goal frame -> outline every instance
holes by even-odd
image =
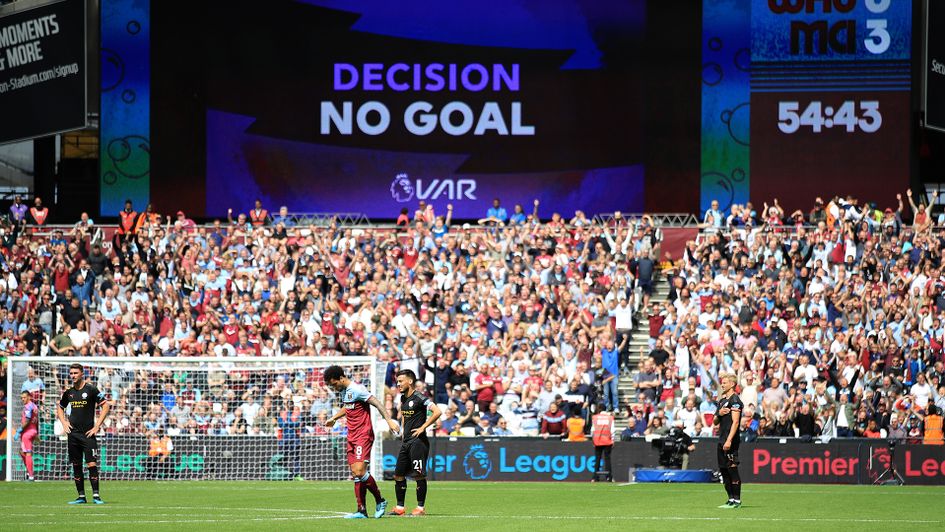
[[[7,358],[7,424],[9,437],[5,440],[6,456],[4,476],[7,482],[14,480],[13,472],[15,447],[12,435],[19,425],[19,393],[13,386],[16,366],[28,366],[33,363],[73,364],[78,363],[85,365],[106,364],[112,365],[132,363],[146,369],[159,369],[163,363],[172,366],[180,366],[208,364],[230,364],[238,366],[241,364],[277,366],[281,363],[289,364],[310,363],[326,366],[336,364],[342,367],[357,365],[366,365],[369,369],[371,386],[369,391],[381,404],[385,403],[384,374],[380,371],[387,368],[376,357],[366,356],[328,356],[322,357],[300,356],[260,357],[109,357],[102,356],[82,357],[58,356],[17,356]],[[384,428],[383,418],[375,408],[370,407],[372,423],[375,427],[375,438],[368,469],[375,478],[380,478],[383,458],[381,432],[376,427]],[[220,435],[214,437],[225,438],[230,436]]]

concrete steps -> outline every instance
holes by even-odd
[[[649,353],[649,323],[644,314],[637,314],[634,319],[634,325],[629,343],[630,361],[632,372],[628,375],[620,375],[618,382],[618,393],[621,409],[615,413],[615,419],[619,431],[626,427],[628,418],[625,406],[629,400],[633,399],[635,395],[634,377],[637,373],[636,368],[641,359],[641,348],[644,357]],[[651,303],[662,303],[668,300],[670,286],[667,280],[660,277],[654,284],[653,292],[650,299]]]

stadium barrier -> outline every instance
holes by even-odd
[[[253,436],[201,436],[174,436],[174,450],[166,466],[152,473],[148,466],[148,439],[141,436],[108,436],[101,439],[100,469],[104,479],[126,480],[154,478],[188,480],[288,480],[282,459],[284,450],[276,438]],[[590,442],[577,443],[531,438],[433,438],[427,476],[434,480],[537,481],[589,481],[594,467],[594,448]],[[741,477],[748,483],[804,483],[871,484],[886,468],[890,454],[886,441],[873,439],[836,439],[826,443],[808,442],[792,439],[760,439],[754,443],[742,443],[739,454]],[[896,468],[909,485],[945,485],[945,445],[898,445],[895,451]],[[306,437],[301,439],[301,452],[331,457],[328,464],[303,459],[303,477],[310,480],[343,478],[347,474],[344,437]],[[658,451],[649,443],[641,439],[616,443],[612,454],[615,482],[627,482],[630,468],[652,468],[658,466]],[[69,478],[65,441],[56,438],[42,441],[34,456],[37,478],[48,480]],[[716,469],[716,438],[699,439],[689,461],[689,469]],[[383,470],[393,470],[400,442],[388,440],[383,443]],[[14,456],[14,467],[22,468],[19,457]]]
[[[696,227],[660,227],[663,237],[661,244],[662,253],[668,253],[675,259],[681,258],[687,243],[700,237],[700,230]],[[61,231],[68,237],[74,226],[69,225],[48,225],[41,227],[30,226],[27,236],[34,241],[42,241],[49,238],[56,231]],[[361,230],[370,229],[377,235],[384,235],[393,232],[400,238],[406,238],[405,228],[396,226],[392,224],[356,224],[342,226],[354,230]],[[96,226],[93,242],[101,242],[106,251],[111,248],[118,225],[106,224]],[[309,226],[291,228],[287,231],[290,238],[300,234],[305,235],[311,230]],[[485,232],[486,228],[479,226],[474,226],[465,231],[472,233]],[[199,227],[210,231],[214,226],[207,224]],[[460,227],[459,223],[454,223],[452,227],[454,232]],[[315,229],[328,230],[321,225]]]
[[[98,439],[100,446],[99,467],[102,479],[108,480],[291,480],[292,476],[286,456],[295,446],[282,444],[277,438],[269,436],[172,436],[173,449],[166,461],[160,465],[149,459],[149,439],[141,435],[100,435]],[[327,457],[327,460],[301,460],[302,477],[309,480],[337,480],[346,478],[349,474],[345,452],[345,437],[327,437],[307,437],[299,440],[298,449],[302,456]],[[68,462],[65,438],[55,437],[38,441],[33,454],[36,479],[41,480],[62,480],[71,478],[71,467]],[[13,470],[22,471],[24,466],[20,457],[14,454]]]

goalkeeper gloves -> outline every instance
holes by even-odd
[[[22,429],[19,430],[18,429],[14,435],[14,441],[15,441],[19,440],[22,432]]]

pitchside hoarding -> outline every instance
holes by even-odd
[[[429,478],[435,480],[472,481],[589,481],[595,468],[593,445],[589,442],[576,443],[531,438],[436,438],[431,440],[431,453],[427,468]],[[740,472],[746,483],[801,483],[870,484],[886,470],[891,455],[885,440],[852,439],[831,441],[825,444],[800,442],[795,440],[764,439],[750,444],[742,444]],[[168,478],[186,480],[288,480],[292,475],[288,449],[272,437],[198,435],[173,437],[174,449],[162,474]],[[138,436],[108,436],[101,438],[100,468],[104,479],[149,479],[148,439]],[[303,437],[299,446],[302,476],[310,480],[341,480],[348,476],[344,438]],[[896,466],[908,485],[945,485],[945,446],[917,445],[899,445],[895,453]],[[612,455],[615,481],[627,482],[630,469],[658,467],[658,453],[652,445],[642,440],[616,443]],[[66,479],[70,474],[64,441],[57,438],[38,441],[34,454],[37,478],[43,480]],[[700,439],[690,458],[690,469],[716,469],[717,439]],[[383,471],[393,470],[400,442],[386,441],[383,445]],[[22,461],[15,456],[14,467],[22,471]]]

